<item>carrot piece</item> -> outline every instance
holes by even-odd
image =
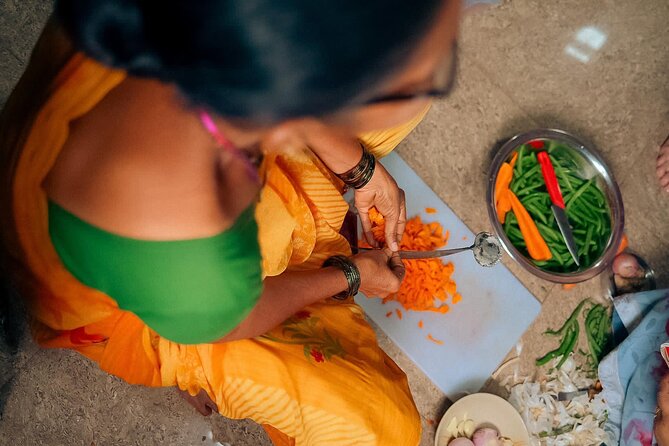
[[[576,284],[563,284],[562,286],[563,290],[568,291],[576,287]]]
[[[444,343],[444,341],[435,338],[430,334],[428,334],[427,337],[427,339],[439,345],[443,345]]]
[[[434,214],[438,211],[436,209],[431,207],[428,207],[424,209],[427,214]]]
[[[389,318],[392,316],[393,312],[391,311],[390,311],[386,313],[386,317]]]
[[[510,199],[507,192],[510,192],[510,189],[505,189],[500,192],[500,196],[496,204],[496,210],[498,219],[500,223],[504,223],[506,215],[512,208]]]
[[[424,325],[422,320],[419,320],[418,325],[418,327],[422,329]]]
[[[617,251],[617,254],[619,254],[623,252],[628,246],[629,244],[627,236],[624,234],[623,234],[620,245]]]
[[[401,310],[397,309],[395,310],[397,315],[400,320],[402,320],[403,315],[402,314]]]
[[[461,301],[462,297],[459,293],[456,292],[453,296],[452,299],[452,303],[455,304],[456,304]]]
[[[539,231],[534,221],[520,201],[511,190],[507,190],[507,194],[511,202],[513,211],[518,221],[519,227],[525,241],[529,254],[533,259],[542,261],[551,259],[552,255],[548,246]]]
[[[494,195],[495,207],[498,219],[502,223],[504,223],[506,214],[511,210],[510,200],[506,193],[508,190],[513,177],[513,165],[509,163],[503,163],[498,173],[495,185]],[[511,160],[515,163],[515,160]]]
[[[509,163],[503,163],[497,175],[495,186],[495,194],[494,198],[496,202],[500,199],[502,191],[508,189],[512,179],[513,175],[513,169]]]
[[[515,164],[518,158],[518,152],[516,151],[512,157],[512,158],[509,163],[513,169],[515,166]]]

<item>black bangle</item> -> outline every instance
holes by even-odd
[[[358,164],[348,171],[342,174],[337,175],[347,186],[359,189],[368,184],[374,174],[375,168],[376,160],[373,154],[365,149],[361,142],[362,152],[362,156]]]
[[[323,267],[327,267],[331,266],[339,269],[344,272],[348,285],[348,289],[331,297],[335,299],[340,300],[344,300],[357,294],[360,286],[361,280],[360,273],[357,267],[351,259],[342,255],[337,255],[329,258],[324,262]]]

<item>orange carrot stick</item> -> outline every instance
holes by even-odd
[[[507,194],[511,202],[512,209],[518,221],[519,227],[525,241],[529,254],[533,259],[542,261],[551,259],[552,255],[548,246],[539,231],[534,221],[520,201],[512,191],[508,189]]]
[[[428,334],[427,337],[427,339],[439,345],[443,345],[444,343],[444,341],[435,338],[430,334]]]

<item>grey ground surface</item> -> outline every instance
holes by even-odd
[[[555,127],[568,130],[593,143],[609,162],[624,194],[627,232],[632,248],[650,261],[657,271],[661,286],[669,284],[669,224],[669,195],[660,191],[653,175],[658,145],[669,133],[669,47],[665,30],[669,17],[669,3],[664,0],[598,1],[558,0],[507,0],[500,5],[477,8],[464,19],[461,35],[461,65],[458,88],[450,98],[435,103],[427,118],[399,148],[401,155],[473,230],[490,229],[485,208],[485,182],[490,149],[498,139],[537,127]],[[102,372],[84,358],[69,352],[40,350],[25,338],[15,356],[9,355],[7,346],[0,345],[0,444],[99,445],[200,445],[210,430],[216,440],[236,446],[270,444],[261,429],[252,423],[226,420],[218,416],[203,418],[178,398],[174,391],[132,387]],[[0,106],[21,74],[38,33],[51,10],[50,0],[0,0]],[[568,290],[530,276],[508,260],[504,261],[543,304],[542,313],[521,340],[522,352],[518,367],[522,373],[532,373],[532,359],[547,348],[539,333],[568,314],[579,299],[601,295],[601,277]],[[431,445],[435,423],[450,403],[427,378],[380,332],[379,342],[407,373],[425,425],[422,445]],[[590,26],[607,38],[600,49],[592,42],[578,41],[579,31]],[[568,56],[564,48],[576,44],[589,60]],[[497,392],[497,381],[491,380],[486,389]]]

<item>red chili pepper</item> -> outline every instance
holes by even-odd
[[[541,140],[534,140],[527,143],[533,148],[536,149],[542,149],[544,146],[544,142]]]

